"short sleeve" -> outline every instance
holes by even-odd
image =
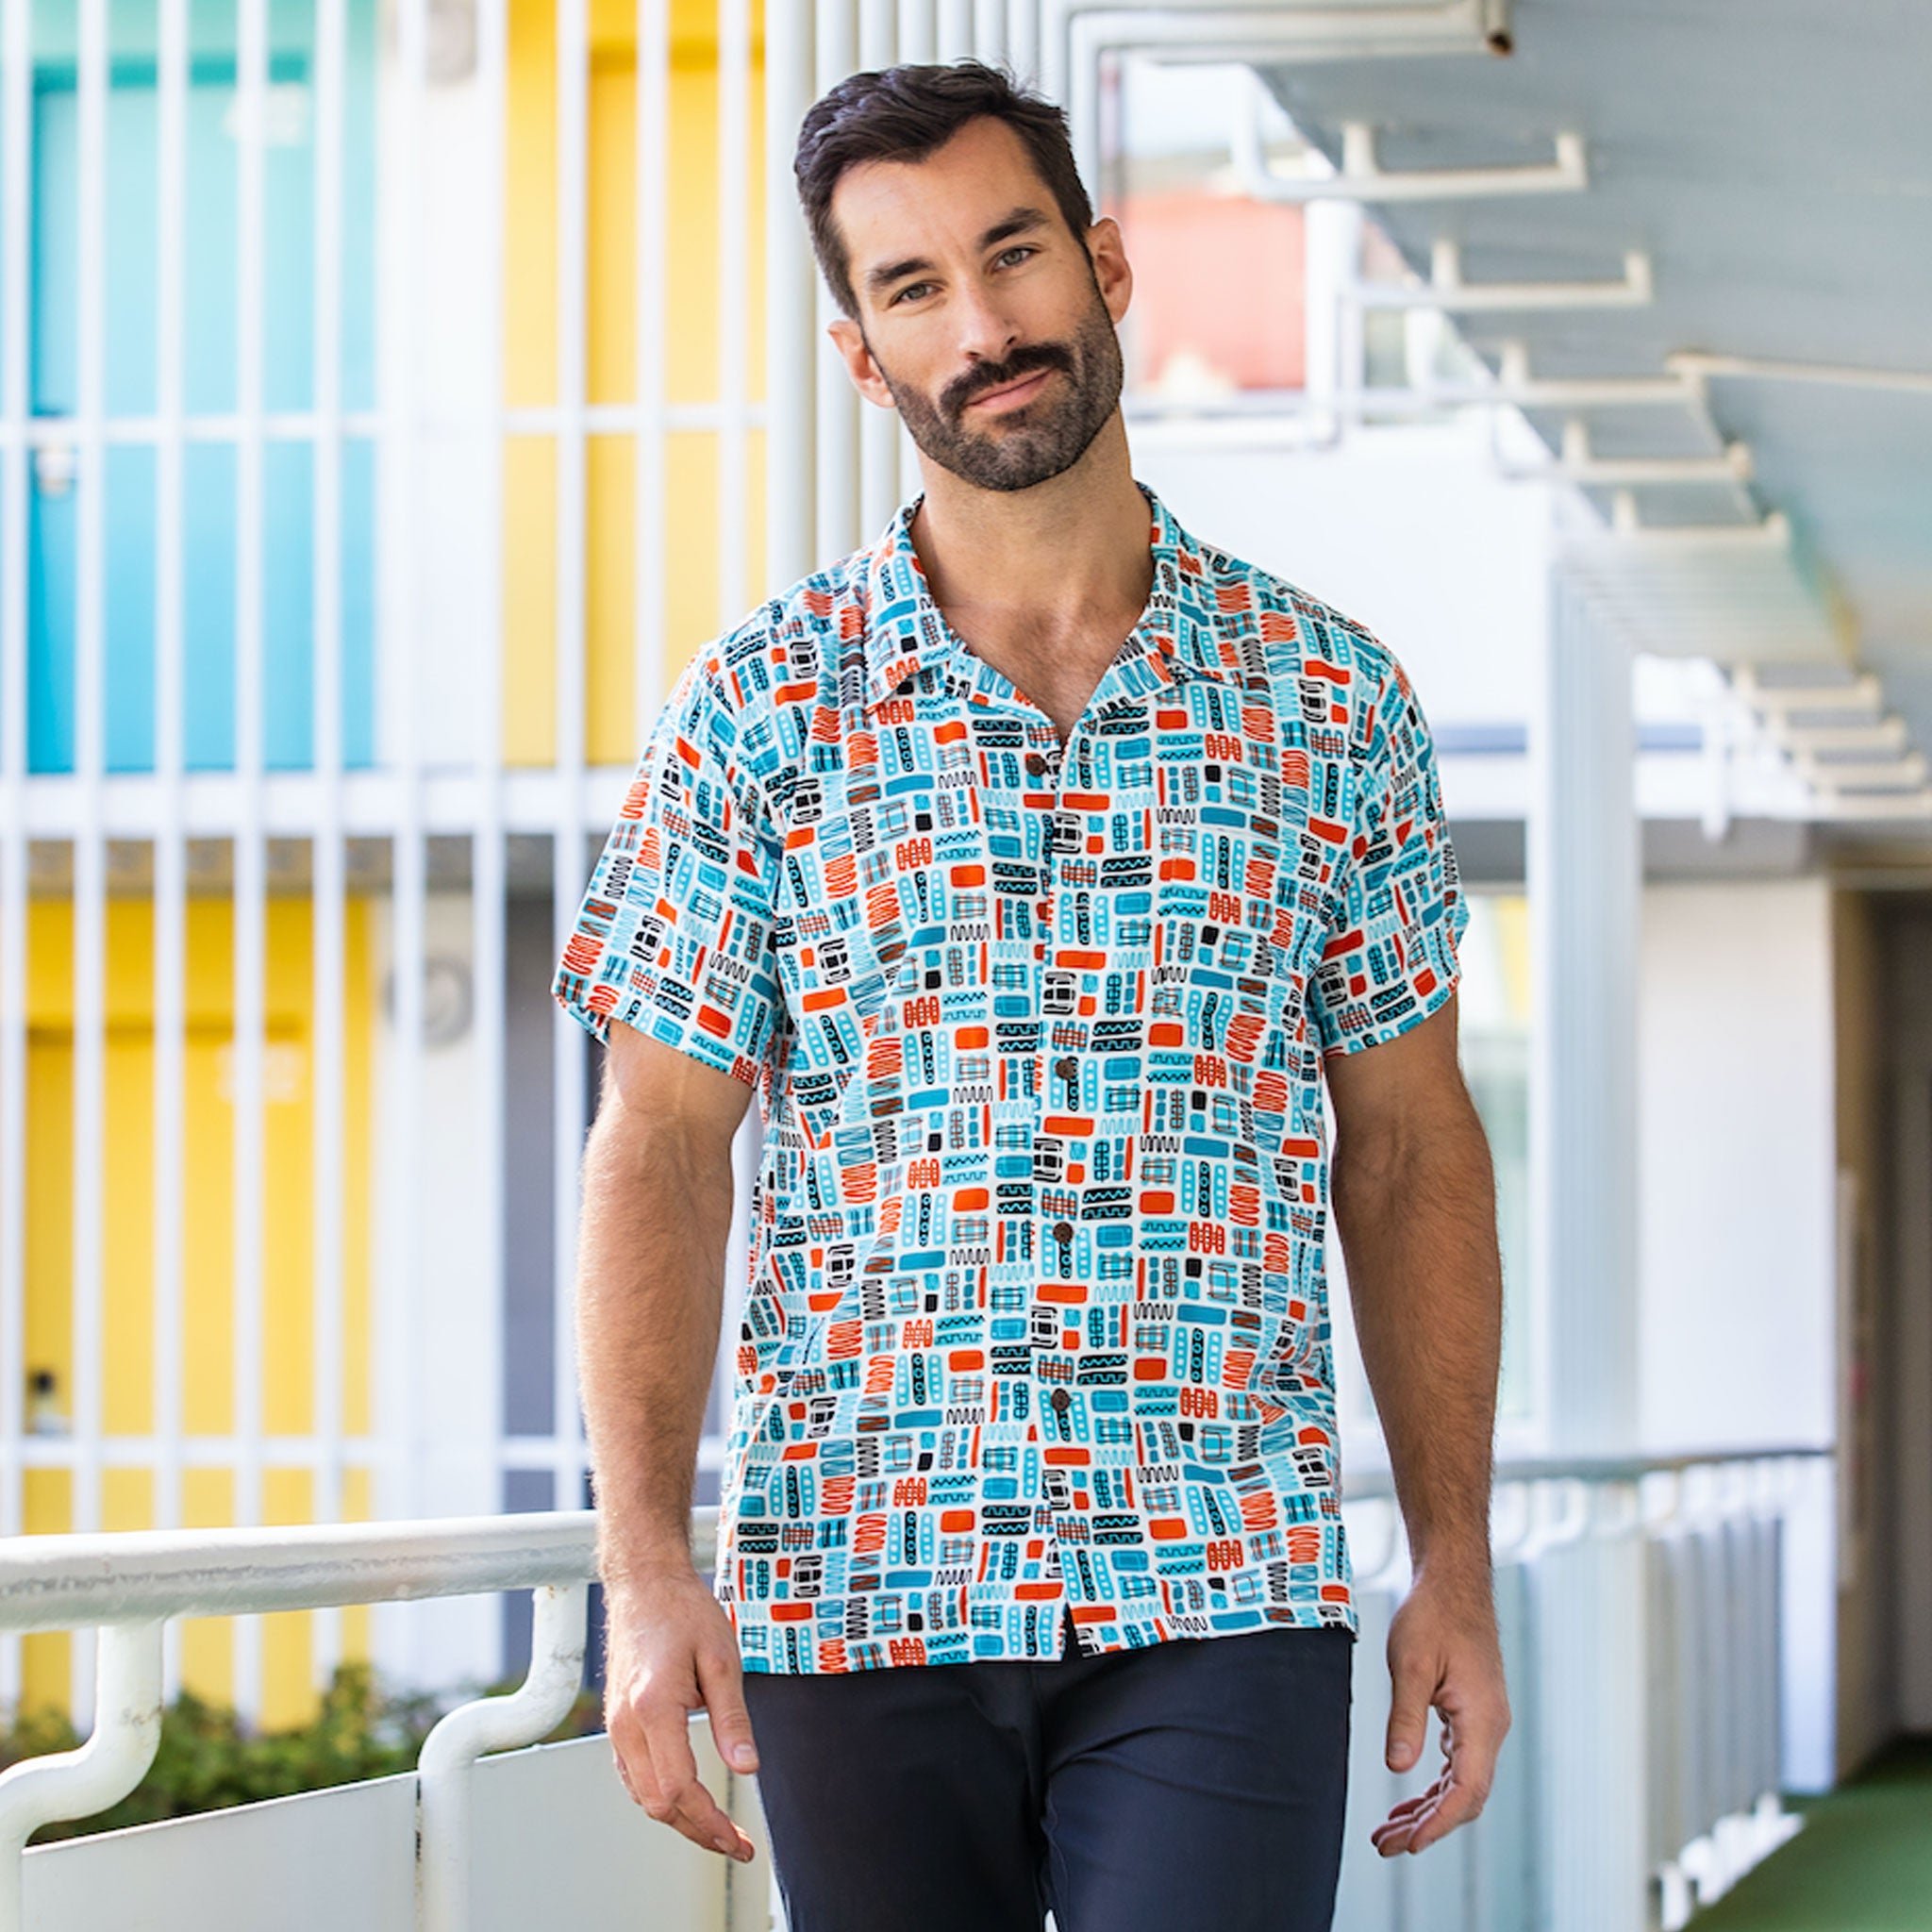
[[[550,991],[564,1008],[607,1044],[614,1018],[754,1087],[783,1008],[772,937],[782,845],[769,823],[761,792],[741,765],[739,726],[720,687],[719,659],[708,650],[688,664],[659,715],[590,880]]]
[[[1310,994],[1310,1012],[1324,1053],[1350,1052],[1386,1042],[1427,1017],[1451,996],[1459,974],[1457,947],[1470,920],[1441,802],[1432,740],[1405,672],[1391,656],[1368,729],[1351,837],[1333,885],[1328,935]]]

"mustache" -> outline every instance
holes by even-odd
[[[950,383],[941,393],[941,404],[946,414],[956,420],[966,406],[978,395],[1011,385],[1038,370],[1050,368],[1073,375],[1075,364],[1072,350],[1060,342],[1043,342],[1020,346],[1005,361],[995,364],[983,364]]]

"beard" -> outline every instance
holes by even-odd
[[[1095,285],[1093,304],[1070,341],[1023,344],[1000,363],[982,363],[947,385],[935,399],[897,382],[874,355],[917,449],[939,465],[976,488],[1004,492],[1021,491],[1062,474],[1077,462],[1118,406],[1124,376],[1118,335]],[[997,428],[983,433],[967,426],[963,413],[974,398],[1042,369],[1058,370],[1066,378],[1064,392],[1056,400],[1050,382],[1041,395],[1000,417]]]

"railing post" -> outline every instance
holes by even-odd
[[[0,1774],[0,1932],[24,1932],[24,1855],[27,1840],[41,1824],[92,1815],[114,1805],[136,1788],[155,1757],[162,1722],[162,1620],[104,1626],[97,1649],[94,1729],[84,1745],[75,1751],[27,1759]]]
[[[531,1667],[524,1684],[511,1695],[472,1701],[447,1713],[426,1737],[418,1760],[417,1916],[420,1932],[467,1932],[470,1924],[471,1774],[475,1759],[488,1751],[521,1747],[540,1740],[566,1716],[581,1684],[587,1636],[588,1587],[582,1583],[541,1586],[535,1592]]]

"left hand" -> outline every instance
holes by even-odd
[[[1420,1761],[1430,1707],[1441,1714],[1444,1768],[1425,1791],[1396,1803],[1371,1838],[1381,1856],[1418,1852],[1479,1814],[1491,1788],[1496,1760],[1511,1722],[1487,1568],[1480,1573],[1421,1572],[1392,1620],[1387,1645],[1392,1692],[1385,1757],[1391,1772],[1407,1772]]]

